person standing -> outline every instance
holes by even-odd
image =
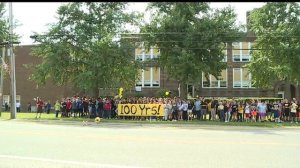
[[[172,121],[177,121],[178,119],[178,108],[175,100],[172,100],[171,105],[172,103]]]
[[[19,101],[17,101],[16,104],[17,113],[18,112],[22,111],[20,110],[21,106],[21,105]]]
[[[38,117],[38,113],[39,115],[40,113],[39,118],[41,118],[41,115],[43,111],[44,102],[38,97],[36,100],[36,105],[37,109],[36,118]]]
[[[207,113],[207,102],[203,99],[201,102],[201,120],[202,120],[206,121]]]
[[[50,100],[49,100],[46,105],[46,110],[47,108],[46,112],[47,110],[47,114],[50,114],[51,109],[51,105]]]
[[[242,102],[243,101],[240,101],[238,106],[237,121],[239,122],[243,122],[244,107],[244,106]]]
[[[72,114],[74,118],[75,117],[77,116],[77,111],[78,111],[77,107],[77,103],[78,99],[75,98],[77,97],[73,97],[72,100],[72,105],[71,116],[72,118]]]
[[[182,119],[186,121],[187,121],[187,116],[188,104],[186,100],[185,99],[182,103],[181,108],[180,108],[182,111]]]
[[[192,101],[188,100],[188,104],[187,117],[188,120],[192,120],[193,118],[193,114],[192,114],[194,109],[194,105]]]
[[[104,109],[104,115],[106,119],[111,119],[111,103],[109,99],[108,98],[105,100]]]
[[[219,102],[217,103],[219,103],[218,108],[218,112],[220,121],[223,122],[225,121],[226,122],[228,121],[225,119],[224,108],[224,104],[226,107],[226,101],[223,105],[223,102],[221,101]]]
[[[258,112],[259,118],[259,122],[264,121],[265,121],[267,110],[267,106],[263,100],[262,102],[257,105]]]
[[[58,115],[61,109],[61,104],[58,99],[57,101],[56,99],[56,102],[54,106],[55,111],[56,115],[56,118],[58,118]]]
[[[164,111],[164,121],[167,121],[168,119],[168,115],[169,109],[167,105],[168,105],[168,104],[167,100],[164,100],[164,105],[163,103]]]
[[[285,99],[283,104],[283,108],[282,106],[283,110],[284,122],[290,121],[289,120],[290,106],[290,104],[287,99]]]
[[[63,97],[61,104],[62,111],[61,116],[62,117],[67,117],[67,111],[66,113],[67,109],[67,104],[65,99]]]
[[[27,111],[30,112],[31,112],[31,103],[29,102],[27,106]]]
[[[279,104],[279,103],[275,101],[272,106],[272,111],[273,109],[275,123],[280,123],[280,114],[279,107],[280,109]]]
[[[5,102],[5,111],[8,111],[9,110],[9,106],[7,102]]]
[[[245,109],[245,121],[248,122],[249,122],[250,116],[250,106],[249,102],[246,102]]]
[[[298,106],[296,101],[293,100],[291,104],[290,110],[291,108],[290,113],[290,117],[291,123],[296,122],[297,122],[296,118],[296,114]]]
[[[200,120],[201,114],[201,103],[200,98],[198,98],[195,103],[194,105],[195,107],[196,117],[197,115],[197,120]]]

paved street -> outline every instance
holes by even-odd
[[[123,124],[93,123],[87,126],[82,126],[82,124],[77,122],[73,122],[58,124],[43,122],[2,121],[0,123],[0,168],[81,168],[85,167],[122,168],[156,168],[160,167],[167,168],[198,168],[202,167],[221,168],[249,167],[254,168],[280,168],[284,167],[289,168],[296,168],[300,167],[299,157],[300,157],[300,128],[267,128],[245,127],[209,126],[193,126],[151,125],[131,124],[127,126]]]

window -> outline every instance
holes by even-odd
[[[10,103],[10,95],[3,95],[3,105],[5,105],[5,103],[11,104]]]
[[[155,48],[151,48],[149,51],[147,51],[144,49],[142,49],[138,48],[137,50],[136,48],[135,55],[135,60],[140,61],[148,61],[154,59],[158,59],[160,56],[159,50]]]
[[[153,67],[152,70],[153,71],[152,76],[153,74],[152,86],[159,87],[160,80],[159,76],[160,78],[160,73],[159,68]]]
[[[139,79],[136,83],[136,86],[145,87],[159,87],[160,85],[160,68],[158,67],[147,67],[142,70],[139,71]]]
[[[221,74],[218,78],[219,80],[216,79],[213,75],[209,75],[208,78],[209,79],[208,81],[202,72],[202,87],[205,88],[226,88],[227,86],[227,68],[226,70],[222,70]]]
[[[248,70],[247,68],[233,68],[233,88],[252,88],[254,87],[252,82],[251,79],[251,75]]]
[[[194,95],[195,89],[193,85],[189,84],[187,86],[187,91],[188,99],[190,97],[194,97]]]
[[[11,104],[10,103],[11,99],[10,101],[10,95],[3,95],[3,105],[5,105],[5,103]],[[21,96],[20,95],[16,95],[16,102],[21,102]]]
[[[233,62],[249,62],[251,60],[250,49],[252,45],[252,43],[250,42],[234,42],[233,44],[232,42],[233,50]]]

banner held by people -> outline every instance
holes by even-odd
[[[118,116],[164,116],[164,109],[162,104],[118,104]]]

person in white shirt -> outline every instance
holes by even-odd
[[[188,105],[187,101],[183,101],[183,102],[181,106],[182,114],[182,118],[183,120],[187,120],[187,115]]]
[[[20,112],[20,108],[21,106],[20,102],[16,102],[16,106],[17,112]]]
[[[246,122],[249,122],[250,116],[250,105],[247,101],[246,104],[245,109],[245,113],[246,117],[245,115],[246,119]]]
[[[297,124],[296,118],[296,114],[298,106],[296,101],[292,101],[291,108],[290,106],[291,112],[290,110],[291,123],[293,123],[295,121]]]

